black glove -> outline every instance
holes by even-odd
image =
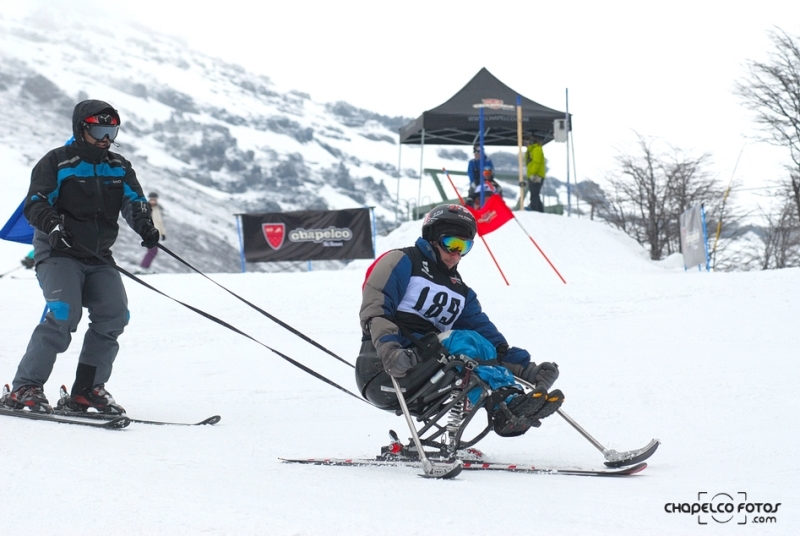
[[[497,361],[501,363],[502,363],[509,349],[509,345],[506,343],[501,343],[496,347],[497,357]]]
[[[27,257],[27,256],[21,260],[21,264],[27,269],[32,269],[35,264],[35,260],[31,257]]]
[[[420,345],[418,349],[418,354],[422,361],[426,361],[430,359],[438,359],[442,356],[448,356],[450,355],[446,348],[441,343],[438,338],[438,333],[432,332],[424,336],[418,341]]]
[[[537,387],[543,387],[547,390],[549,390],[557,379],[559,375],[558,365],[555,363],[547,362],[543,362],[538,365],[532,363],[527,366],[524,371],[522,377]]]
[[[154,226],[150,225],[143,230],[140,235],[143,240],[141,243],[142,246],[149,249],[157,246],[159,242],[160,237],[160,233]]]
[[[53,228],[49,231],[48,240],[52,249],[68,249],[73,247],[74,239],[71,233],[65,229],[63,225],[60,221],[57,220],[53,222]]]
[[[405,377],[407,371],[420,362],[419,355],[412,349],[396,348],[398,349],[391,350],[385,359],[383,359],[384,370],[390,375],[396,378],[401,378]]]

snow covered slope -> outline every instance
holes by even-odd
[[[7,533],[66,534],[98,530],[109,534],[366,535],[427,534],[694,535],[705,532],[789,535],[800,531],[797,451],[800,447],[797,335],[800,270],[708,274],[651,262],[631,240],[601,224],[540,214],[523,214],[520,221],[568,282],[564,286],[514,221],[486,239],[511,284],[506,286],[482,243],[463,260],[462,274],[478,293],[484,308],[512,344],[528,348],[537,360],[555,360],[561,368],[557,385],[566,394],[565,410],[607,447],[621,450],[641,447],[655,436],[664,442],[641,475],[622,479],[467,473],[452,481],[425,480],[408,468],[340,468],[284,465],[277,457],[374,456],[387,441],[389,428],[408,437],[403,418],[378,410],[315,379],[265,349],[132,282],[126,282],[132,313],[109,389],[131,414],[143,418],[195,421],[219,412],[223,421],[213,428],[174,428],[133,425],[120,433],[0,417],[1,519]],[[359,343],[358,312],[364,263],[349,270],[272,274],[221,274],[214,278],[353,363]],[[354,391],[353,370],[295,337],[197,275],[169,274],[145,276],[150,284],[215,315]],[[478,445],[492,460],[573,467],[602,467],[602,454],[555,415],[519,439],[489,436]],[[30,271],[0,280],[0,325],[0,377],[10,381],[42,308],[42,297]],[[753,514],[740,514],[723,526],[707,516],[665,512],[665,505],[704,502],[717,493],[728,493],[738,503],[740,492],[747,493],[747,503],[782,503],[761,525]],[[61,383],[72,383],[83,330],[81,326],[69,351],[60,357],[45,391],[53,400]],[[379,250],[409,244],[419,233],[410,223],[379,242]],[[0,257],[4,266],[17,259]]]

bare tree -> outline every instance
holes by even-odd
[[[788,149],[793,163],[790,167],[787,182],[787,191],[795,206],[795,218],[800,216],[800,38],[791,36],[778,27],[767,33],[775,48],[766,62],[748,61],[748,77],[736,83],[735,91],[743,100],[746,107],[755,113],[755,121],[759,125],[761,134],[759,139],[776,146]]]
[[[619,173],[609,179],[613,192],[602,215],[605,219],[631,236],[641,244],[649,247],[651,260],[659,260],[672,253],[680,251],[680,235],[679,218],[681,213],[697,204],[706,204],[713,214],[721,202],[723,190],[706,170],[711,158],[707,153],[694,158],[671,146],[668,152],[656,150],[654,140],[645,138],[637,133],[638,141],[636,154],[620,153],[616,158]]]

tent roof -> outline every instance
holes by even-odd
[[[422,132],[424,128],[424,143],[436,145],[470,145],[476,142],[479,135],[479,123],[480,107],[474,106],[484,104],[484,145],[517,146],[517,128],[516,105],[517,96],[521,96],[522,118],[522,127],[524,132],[534,132],[544,139],[544,143],[553,139],[553,123],[555,119],[564,119],[566,114],[539,104],[521,95],[504,84],[483,67],[462,89],[447,101],[434,109],[424,112],[420,117],[400,129],[400,142],[406,144],[422,144]],[[501,109],[510,105],[513,109]],[[572,120],[570,116],[570,129]]]

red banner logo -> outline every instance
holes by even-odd
[[[497,110],[498,109],[504,108],[504,101],[501,99],[489,98],[485,98],[481,100],[486,107]]]
[[[262,226],[262,230],[267,243],[275,250],[280,249],[284,242],[286,234],[285,223],[264,223]]]

